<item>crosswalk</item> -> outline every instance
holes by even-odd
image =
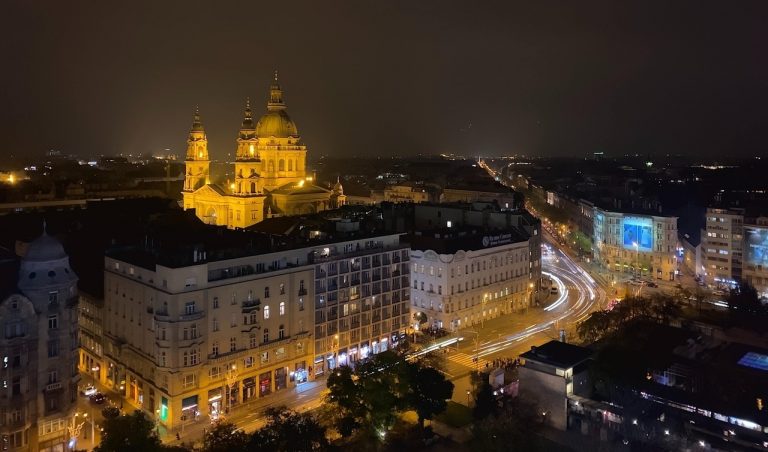
[[[479,358],[477,363],[473,360],[474,356],[469,355],[465,353],[455,352],[448,355],[448,360],[459,364],[472,369],[478,368],[479,369],[484,369],[486,365],[489,361],[483,358]]]

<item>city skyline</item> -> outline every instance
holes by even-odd
[[[370,5],[344,4],[335,10],[319,5],[297,3],[290,17],[243,2],[218,6],[165,3],[148,8],[83,5],[75,16],[73,6],[14,4],[7,16],[15,19],[4,28],[15,43],[6,50],[14,70],[2,73],[6,106],[0,114],[6,140],[0,151],[0,162],[42,154],[50,149],[82,155],[138,154],[169,149],[180,155],[195,106],[199,106],[210,139],[212,158],[223,159],[233,153],[244,101],[248,96],[256,107],[266,100],[265,88],[277,68],[291,109],[304,139],[317,156],[377,156],[452,153],[471,155],[581,155],[599,151],[618,153],[759,156],[765,148],[765,119],[759,112],[768,95],[763,83],[768,67],[759,57],[759,45],[766,37],[759,20],[767,6],[754,2],[723,12],[715,4],[685,3],[634,6],[594,3],[586,5],[541,5],[492,3],[485,7],[456,3],[382,4]]]

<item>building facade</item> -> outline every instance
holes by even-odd
[[[744,209],[732,208],[728,209],[718,208],[707,208],[705,227],[701,235],[701,243],[703,272],[705,283],[711,287],[728,289],[734,287],[741,278],[742,274],[742,266],[744,235]]]
[[[347,364],[394,346],[405,332],[409,311],[407,245],[400,245],[398,234],[300,246],[243,257],[208,259],[207,252],[195,249],[191,258],[178,265],[162,264],[141,253],[114,251],[105,258],[104,354],[106,363],[105,384],[172,430],[202,416],[216,420],[223,412],[306,382],[341,364]]]
[[[407,244],[401,243],[398,233],[361,240],[342,242],[330,245],[314,252],[311,258],[314,262],[315,322],[314,369],[316,376],[339,365],[354,365],[355,362],[398,345],[409,325],[410,313],[410,277],[409,252]]]
[[[231,228],[244,228],[273,216],[307,214],[338,207],[344,204],[345,198],[339,182],[332,191],[315,185],[312,178],[308,176],[306,165],[307,148],[302,141],[295,124],[288,114],[283,99],[283,93],[275,73],[265,114],[254,124],[250,103],[246,103],[244,118],[237,137],[234,167],[234,180],[223,185],[211,183],[209,154],[207,136],[197,110],[187,141],[184,188],[182,193],[184,209],[195,209],[196,215],[208,224],[221,225]]]
[[[442,231],[426,237],[417,235],[412,241],[411,262],[413,309],[426,324],[419,328],[445,329],[452,331],[478,324],[486,320],[526,308],[531,303],[532,297],[539,284],[540,272],[535,273],[531,264],[530,241],[514,230],[491,233],[463,231]]]
[[[604,268],[610,271],[669,281],[675,280],[677,273],[677,236],[677,217],[663,216],[640,215],[611,211],[595,208],[594,217],[594,258]]]
[[[64,451],[74,447],[82,424],[76,424],[75,414],[79,377],[77,370],[78,355],[77,348],[77,278],[61,243],[45,233],[30,244],[21,260],[16,289],[0,301],[0,321],[3,325],[3,335],[0,341],[0,353],[2,357],[2,389],[0,393],[0,432],[3,450],[36,451]]]

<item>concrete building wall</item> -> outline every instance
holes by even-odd
[[[546,413],[546,421],[548,425],[561,430],[566,430],[567,426],[567,408],[566,381],[563,376],[554,375],[523,366],[519,368],[519,391],[520,397],[536,404],[539,412]]]

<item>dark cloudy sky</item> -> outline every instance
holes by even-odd
[[[200,106],[215,159],[232,151],[245,96],[251,96],[259,111],[264,108],[270,75],[279,68],[289,110],[312,153],[342,156],[455,152],[490,155],[515,152],[542,155],[581,155],[592,151],[748,155],[765,153],[768,148],[768,1],[519,1],[282,1],[45,1],[11,0],[3,2],[0,23],[2,62],[0,76],[0,157],[40,153],[51,148],[86,155],[155,151],[165,148],[183,151],[194,105]]]

